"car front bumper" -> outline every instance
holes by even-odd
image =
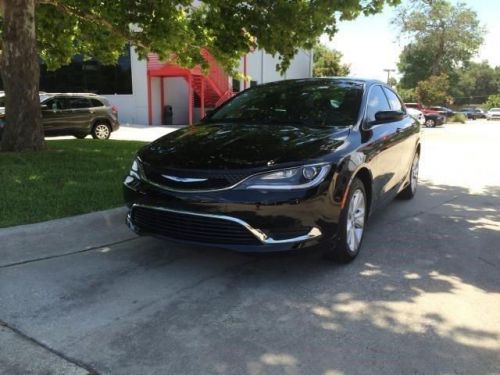
[[[124,198],[129,208],[127,223],[132,230],[140,235],[151,235],[189,243],[220,247],[243,252],[260,252],[283,251],[308,247],[335,237],[341,207],[333,203],[328,197],[330,179],[326,179],[322,184],[308,190],[277,192],[250,190],[229,190],[217,192],[194,193],[167,191],[139,180],[128,179],[129,183],[124,183]]]

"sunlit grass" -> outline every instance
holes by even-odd
[[[41,221],[116,207],[122,205],[121,183],[130,166],[135,153],[145,143],[132,141],[100,141],[85,139],[83,140],[58,140],[48,141],[48,150],[40,153],[0,153],[0,227],[4,227]]]

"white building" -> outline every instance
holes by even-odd
[[[289,69],[281,76],[276,70],[278,59],[260,50],[250,53],[241,59],[239,71],[249,77],[250,81],[236,81],[226,75],[211,56],[206,51],[202,52],[212,67],[209,73],[205,78],[199,68],[188,70],[172,64],[166,64],[159,62],[155,55],[150,55],[149,61],[139,60],[135,52],[131,48],[130,57],[131,85],[131,94],[104,95],[118,109],[120,121],[124,123],[160,125],[166,122],[162,118],[163,108],[167,105],[171,105],[173,114],[171,124],[186,124],[198,121],[206,109],[216,106],[226,100],[236,91],[240,91],[252,85],[287,79],[312,77],[312,53],[305,51],[300,51],[293,60]]]

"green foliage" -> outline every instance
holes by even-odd
[[[121,52],[125,43],[130,42],[142,58],[150,52],[158,53],[162,59],[171,59],[175,56],[176,62],[182,66],[191,67],[197,64],[206,64],[199,52],[201,47],[206,47],[227,70],[231,71],[238,65],[239,57],[257,46],[280,58],[279,68],[284,71],[299,48],[311,49],[323,32],[332,37],[336,31],[336,20],[351,20],[362,14],[373,14],[381,11],[385,4],[397,5],[401,0],[307,1],[303,0],[273,1],[250,0],[245,2],[233,0],[203,0],[195,4],[190,0],[117,0],[111,1],[85,0],[39,0],[37,7],[37,36],[40,55],[52,70],[68,62],[75,53],[97,58],[101,63],[114,63]]]
[[[397,79],[393,77],[389,77],[387,84],[388,83],[391,87],[395,87],[399,84],[398,83]]]
[[[48,150],[43,152],[5,153],[0,158],[0,195],[4,198],[0,199],[0,227],[31,223],[116,207],[123,205],[121,183],[129,169],[135,153],[145,143],[132,141],[101,141],[87,139],[83,140],[66,140],[48,141]]]
[[[448,103],[451,99],[448,94],[450,85],[449,84],[449,80],[447,74],[442,74],[440,75],[435,75],[430,77],[426,80],[419,82],[416,87],[415,92],[419,101],[420,102],[425,105],[432,105],[443,104]]]
[[[494,95],[490,95],[484,106],[488,109],[495,108],[493,107],[499,108],[500,106],[500,94],[496,94]]]
[[[336,50],[332,49],[320,44],[316,44],[313,50],[313,76],[316,77],[341,76],[347,76],[350,72],[350,66],[346,64],[341,64],[342,53]]]
[[[460,123],[465,124],[467,120],[466,116],[462,113],[455,113],[455,114],[448,118],[448,122],[451,123]]]
[[[405,103],[418,102],[419,100],[418,95],[417,97],[416,90],[414,89],[408,89],[398,88],[398,93],[401,97],[402,99]]]
[[[473,62],[464,67],[460,68],[457,72],[457,78],[452,86],[452,94],[455,98],[455,104],[478,104],[482,103],[491,95],[500,92],[500,67],[492,68],[486,60],[480,63],[475,63]]]
[[[461,2],[453,5],[447,0],[417,0],[400,7],[393,23],[399,27],[402,40],[409,42],[404,48],[399,60],[398,69],[403,75],[401,81],[402,87],[407,88],[415,87],[419,81],[423,81],[434,75],[446,74],[451,77],[457,68],[468,63],[477,52],[482,43],[485,30],[480,24],[476,13]]]

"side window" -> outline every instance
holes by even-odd
[[[391,90],[384,88],[384,91],[388,99],[391,109],[395,111],[403,111],[403,106],[400,100],[396,94]]]
[[[56,97],[57,98],[52,98],[48,100],[47,100],[42,104],[46,105],[48,110],[61,110],[66,108],[65,106],[65,102],[64,98],[60,98]]]
[[[68,98],[69,102],[69,108],[74,109],[79,109],[88,108],[91,106],[89,101],[87,98],[79,97],[75,97],[73,98]]]
[[[90,99],[91,103],[91,106],[94,107],[100,107],[104,106],[99,100],[95,99]]]
[[[376,86],[371,89],[369,94],[367,106],[366,117],[367,121],[370,122],[375,121],[375,114],[380,111],[390,111],[391,109],[388,102],[386,97],[381,87],[382,86]]]

